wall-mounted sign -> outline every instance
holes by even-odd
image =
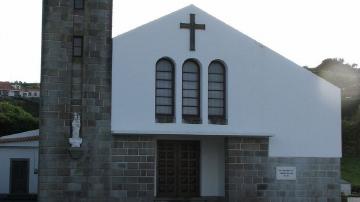
[[[296,180],[296,167],[276,167],[276,179],[279,180]]]

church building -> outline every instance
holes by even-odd
[[[44,0],[42,60],[39,190],[39,201],[162,201],[321,201],[340,201],[341,116],[340,89],[301,67],[193,5],[188,6],[111,39],[112,0],[90,0],[58,1]]]

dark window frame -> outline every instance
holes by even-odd
[[[83,10],[84,8],[84,1],[86,0],[74,0],[74,9],[77,10]],[[81,1],[79,4],[76,2]]]
[[[175,121],[175,64],[172,59],[171,59],[167,57],[164,57],[159,59],[156,63],[155,68],[155,118],[157,123],[174,123]],[[162,71],[158,70],[158,65],[160,61],[166,61],[170,63],[172,71],[171,72],[171,79],[159,79],[157,75],[158,75],[158,72],[170,72],[168,71]],[[170,98],[172,101],[171,105],[163,105],[157,104],[157,98],[161,98],[162,97]],[[162,113],[158,113],[157,110],[158,106],[163,106],[172,107],[171,112],[170,114]],[[171,88],[159,88],[157,85],[158,81],[170,81],[171,83]],[[171,95],[169,96],[159,96],[157,92],[158,90],[159,89],[166,89],[171,90]]]
[[[84,47],[83,43],[84,45],[83,40],[84,42],[83,37],[83,36],[74,35],[73,38],[73,47],[72,45],[73,49],[73,57],[82,57],[83,55],[83,45]],[[81,43],[80,46],[75,46],[75,41],[76,39],[80,39]],[[75,48],[80,48],[80,54],[75,54]]]
[[[210,124],[214,124],[225,125],[227,124],[227,75],[227,70],[226,66],[223,61],[215,60],[209,64],[208,68],[208,121]],[[210,73],[210,66],[214,64],[219,64],[222,69],[222,80],[224,81],[210,81],[210,75],[221,75],[221,73]],[[222,108],[223,110],[223,114],[221,115],[211,115],[209,112],[210,112],[210,108]],[[211,90],[209,87],[210,87],[210,83],[222,83],[223,89],[221,90]],[[223,106],[222,107],[218,107],[210,106],[210,100],[221,100],[223,104]],[[220,98],[210,98],[210,92],[222,92],[222,99]]]
[[[201,75],[201,67],[199,63],[196,59],[188,59],[183,63],[182,68],[182,119],[183,123],[194,124],[201,124]],[[184,77],[184,73],[190,74],[188,73],[194,73],[192,72],[184,72],[184,69],[185,65],[189,62],[193,62],[196,66],[198,71],[197,80],[194,81],[190,80],[185,80]],[[197,109],[197,113],[196,115],[184,114],[184,108],[187,107],[196,107]],[[195,97],[184,97],[184,91],[188,90],[197,90],[197,98]],[[197,84],[196,89],[185,89],[184,87],[184,83],[187,82],[197,82]],[[184,99],[197,99],[197,106],[191,105],[184,105]]]

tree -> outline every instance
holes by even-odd
[[[33,130],[38,128],[38,119],[33,117],[31,114],[25,111],[20,107],[16,106],[13,105],[8,102],[0,102],[0,136],[7,135],[15,133],[17,133],[29,130]]]
[[[353,116],[357,109],[360,103],[360,69],[356,68],[358,64],[351,64],[345,63],[343,59],[339,58],[331,58],[323,60],[321,64],[314,68],[306,68],[309,70],[328,81],[341,89],[342,97],[342,115],[343,119],[349,119]]]

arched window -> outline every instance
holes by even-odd
[[[208,71],[208,117],[209,123],[216,124],[226,124],[226,71],[224,65],[219,61],[214,61],[210,63]]]
[[[188,123],[201,123],[200,114],[200,68],[197,62],[193,60],[188,60],[183,63],[182,80],[182,112],[183,122]]]
[[[162,58],[156,64],[156,91],[155,100],[156,122],[165,123],[174,122],[175,120],[175,81],[174,76],[175,68],[173,63],[170,59]]]

